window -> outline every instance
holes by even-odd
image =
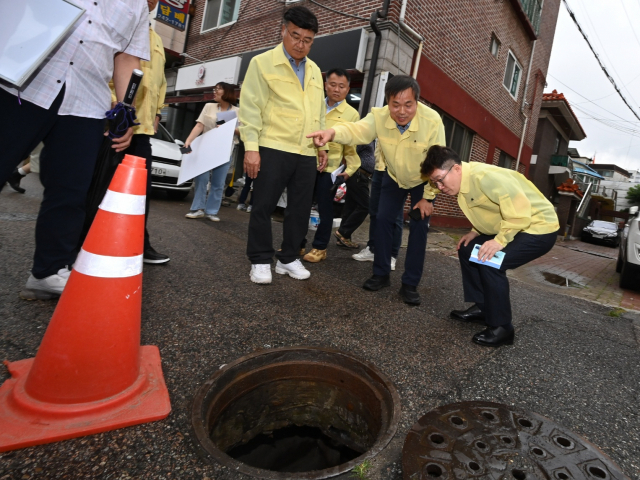
[[[558,133],[555,140],[554,150],[554,154],[558,154],[560,147],[560,141],[561,137],[559,133]]]
[[[500,49],[500,43],[495,34],[492,34],[491,38],[490,49],[491,54],[496,58],[498,57],[499,47]]]
[[[511,96],[515,99],[517,98],[522,68],[511,51],[509,51],[507,59],[505,74],[503,82],[504,87],[508,90]]]
[[[240,3],[240,0],[206,0],[204,15],[203,14],[202,32],[228,24],[237,20]]]
[[[499,159],[498,166],[503,168],[512,169],[514,160],[515,159],[504,152],[502,150],[500,153]]]
[[[438,112],[441,113],[445,131],[446,145],[456,151],[462,161],[468,162],[470,154],[473,136],[473,132],[444,113]]]

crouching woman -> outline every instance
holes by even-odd
[[[477,321],[485,323],[486,329],[474,335],[473,341],[479,345],[495,347],[512,344],[514,339],[508,281],[506,271],[523,265],[549,252],[554,245],[559,227],[558,219],[553,206],[535,186],[521,174],[509,169],[476,162],[462,163],[455,151],[447,147],[431,146],[421,167],[422,174],[430,177],[430,182],[446,195],[457,196],[459,206],[474,228],[461,238],[457,246],[461,269],[465,302],[474,303],[469,309],[451,311],[451,318],[462,321]],[[480,245],[477,258],[482,262],[489,262],[499,250],[505,253],[500,268],[469,261],[476,244]]]

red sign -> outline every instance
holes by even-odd
[[[186,27],[186,21],[189,8],[190,0],[159,0],[156,19],[157,20],[167,24],[179,30],[184,31]]]

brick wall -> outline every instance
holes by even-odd
[[[472,144],[469,160],[478,162],[485,163],[488,155],[489,143],[483,138],[476,134],[473,139]]]

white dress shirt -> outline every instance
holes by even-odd
[[[146,0],[74,0],[75,4],[84,8],[85,12],[72,28],[66,39],[52,52],[20,90],[20,97],[43,108],[48,109],[60,92],[62,86],[66,84],[64,98],[57,114],[102,119],[110,108],[111,96],[108,84],[113,75],[115,53],[123,52],[149,61],[148,6]],[[17,96],[19,90],[7,83],[0,83],[0,87]]]

